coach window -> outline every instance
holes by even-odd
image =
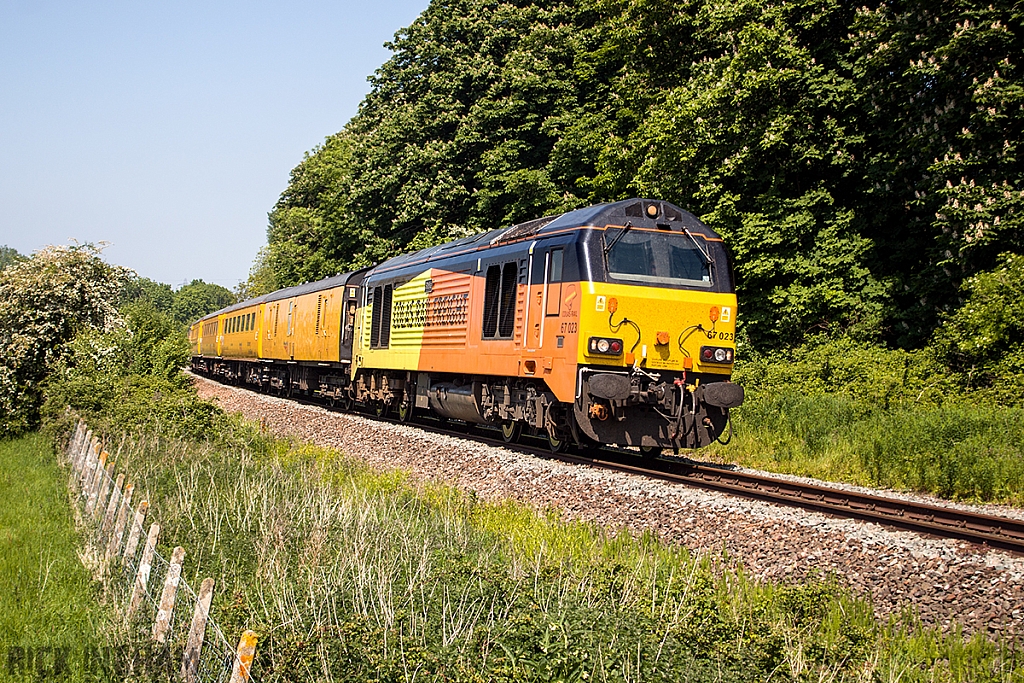
[[[564,252],[561,248],[550,250],[549,255],[546,301],[546,315],[551,316],[559,316],[561,299]]]
[[[291,337],[293,330],[293,323],[294,305],[294,301],[289,301],[289,304],[287,318],[287,326],[286,335]]]

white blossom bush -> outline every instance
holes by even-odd
[[[134,275],[132,270],[103,262],[98,247],[86,245],[48,246],[22,261],[12,264],[0,271],[0,438],[14,436],[38,423],[43,385],[50,371],[68,351],[68,344],[84,331],[110,332],[124,324],[115,306],[120,292]]]

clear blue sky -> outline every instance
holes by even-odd
[[[4,0],[0,4],[0,242],[27,254],[47,244],[107,241],[106,260],[135,269],[140,275],[177,286],[196,277],[230,287],[245,278],[258,248],[265,243],[267,216],[303,154],[346,125],[369,87],[366,78],[391,55],[382,45],[426,8],[428,0],[241,2],[120,2]]]

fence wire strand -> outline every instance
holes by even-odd
[[[109,537],[104,538],[103,525],[111,498],[117,496],[116,515],[123,503],[123,490],[117,491],[114,478],[107,473],[106,462],[101,469],[99,454],[93,452],[93,444],[86,440],[84,426],[65,450],[66,464],[73,468],[69,477],[80,519],[90,530],[97,562],[117,565],[117,572],[108,566],[104,575],[110,579],[107,586],[126,610],[134,593],[147,541],[145,522],[140,530],[139,541],[131,556],[124,554],[139,508],[133,503],[125,504],[126,520],[121,544],[110,558],[105,558]],[[211,609],[207,615],[206,632],[199,654],[196,681],[203,683],[220,683],[229,680],[238,657],[237,652],[213,618]],[[199,596],[186,579],[182,568],[168,626],[167,648],[180,644],[183,652],[192,616],[199,602]],[[154,548],[148,580],[143,593],[149,614],[134,614],[134,622],[151,623],[159,610],[163,589],[171,562]],[[253,683],[260,683],[250,669],[248,680]],[[89,511],[88,505],[95,495],[94,507]],[[188,624],[188,628],[175,628],[180,623]],[[105,490],[107,495],[101,499],[99,494]],[[183,608],[187,617],[181,618]],[[123,441],[117,452],[122,452]],[[127,487],[127,477],[122,484]],[[113,525],[108,533],[114,533]]]

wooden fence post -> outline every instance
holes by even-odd
[[[148,507],[148,501],[143,501],[136,512],[133,521],[129,536],[124,550],[123,559],[126,562],[133,559],[140,539]]]
[[[77,489],[87,495],[86,488],[89,477],[93,470],[97,444],[95,438],[90,430],[88,437],[87,443],[83,457]]]
[[[180,582],[183,559],[186,552],[182,546],[174,547],[166,576],[152,633],[153,640],[159,643],[165,643],[166,641],[175,602],[177,588]]]
[[[86,514],[92,515],[99,496],[99,492],[105,473],[106,464],[109,454],[104,450],[100,455],[88,484],[87,489],[88,500],[86,506]]]
[[[200,657],[205,636],[205,631],[213,595],[214,578],[205,578],[201,585],[185,649],[181,673],[185,683],[195,683],[197,677]]]
[[[246,630],[242,635],[236,653],[232,674],[230,679],[230,683],[248,683],[256,644],[257,636],[252,630]]]
[[[159,524],[154,523],[150,528],[146,543],[136,576],[134,587],[126,616],[126,622],[130,622],[146,594],[148,581],[152,567],[153,557],[160,528]]]
[[[115,523],[108,542],[104,558],[104,562],[109,562],[120,550],[131,507],[131,502],[134,489],[134,485],[128,484],[123,490],[121,497],[121,503],[118,510]]]
[[[73,491],[77,491],[79,488],[81,475],[87,458],[88,441],[91,437],[91,430],[85,430],[80,437],[73,454],[71,462],[71,471],[69,477],[69,482]]]
[[[123,473],[118,475],[113,487],[106,510],[100,532],[100,546],[109,539],[109,534],[113,525],[115,516],[121,501],[121,492],[125,477]]]
[[[115,466],[107,454],[108,460],[105,468],[102,473],[97,489],[98,493],[92,511],[94,517],[99,519],[106,509],[111,488],[114,481],[114,475]]]
[[[81,435],[83,422],[79,419],[66,447],[64,453],[66,462],[70,462],[73,460]]]

